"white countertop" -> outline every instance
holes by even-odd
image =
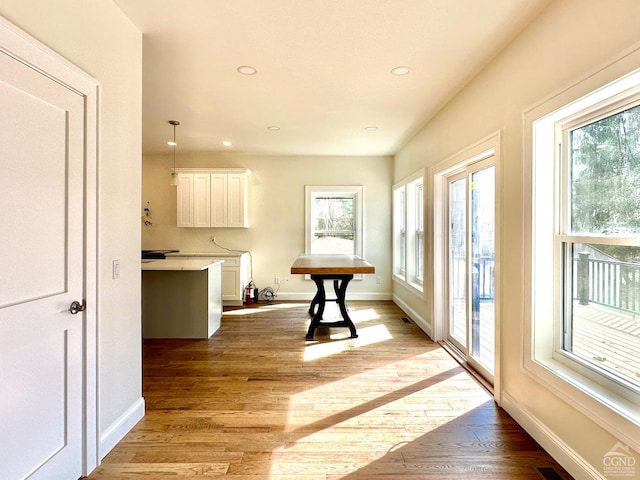
[[[240,251],[236,251],[228,252],[230,251],[202,252],[194,252],[180,251],[178,252],[173,252],[166,255],[167,258],[194,257],[207,257],[211,258],[230,257],[237,257],[249,252]]]
[[[175,271],[190,270],[192,271],[205,270],[215,266],[220,265],[225,262],[222,260],[218,260],[211,263],[211,259],[183,259],[179,257],[173,257],[175,258],[157,259],[152,259],[142,260],[141,267],[142,270],[156,270]]]

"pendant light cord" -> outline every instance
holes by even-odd
[[[177,186],[178,182],[176,174],[176,148],[177,144],[176,139],[176,126],[180,124],[180,122],[175,120],[170,120],[167,122],[173,126],[173,142],[167,142],[173,146],[173,170],[171,176],[170,185]]]

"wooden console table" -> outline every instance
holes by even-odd
[[[317,291],[310,305],[309,312],[313,317],[306,336],[307,340],[313,340],[316,327],[348,327],[352,338],[357,338],[357,332],[355,326],[349,316],[346,305],[346,292],[348,284],[353,278],[354,274],[368,274],[375,273],[375,267],[356,255],[312,254],[303,254],[298,256],[291,268],[291,274],[309,274],[316,285]],[[342,321],[328,322],[322,322],[322,317],[327,299],[323,280],[333,280],[336,298],[342,317]],[[316,306],[318,307],[315,313]]]

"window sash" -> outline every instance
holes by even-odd
[[[424,263],[424,186],[422,180],[416,184],[415,221],[416,225],[415,238],[415,277],[417,282],[422,283],[423,279]]]
[[[606,357],[598,354],[599,349],[597,345],[585,346],[576,344],[576,338],[586,327],[579,325],[581,321],[574,307],[576,301],[582,306],[585,293],[580,289],[589,288],[589,282],[599,282],[605,280],[591,278],[589,271],[582,270],[577,266],[576,253],[576,245],[630,246],[640,247],[640,235],[635,236],[625,232],[621,234],[615,231],[576,233],[574,229],[572,202],[576,199],[572,171],[574,167],[572,134],[579,129],[616,115],[621,112],[640,104],[640,94],[599,107],[587,113],[582,111],[571,117],[557,121],[555,130],[558,146],[558,156],[559,196],[557,204],[557,230],[555,236],[554,247],[556,262],[554,277],[561,293],[557,298],[558,304],[555,309],[554,359],[619,396],[633,403],[640,404],[640,383],[619,374],[614,367],[607,364]],[[597,284],[592,284],[596,289],[601,287]],[[588,276],[585,280],[577,275]],[[615,332],[608,332],[613,336]]]

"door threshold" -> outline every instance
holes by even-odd
[[[464,369],[471,375],[471,377],[493,397],[494,395],[494,388],[492,383],[490,382],[483,376],[471,365],[466,361],[464,357],[456,348],[444,341],[438,341],[437,343]]]

